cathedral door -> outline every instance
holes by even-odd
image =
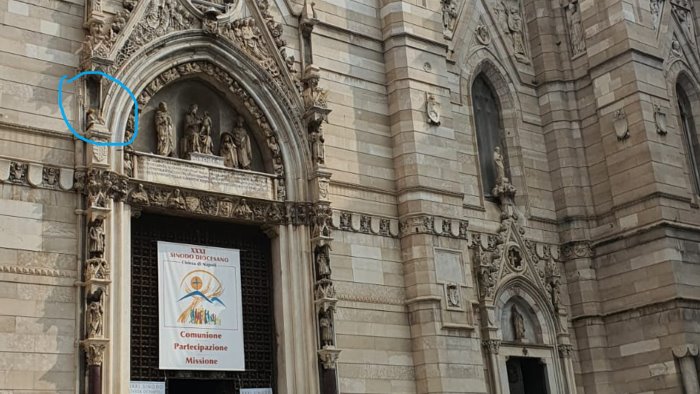
[[[237,225],[225,222],[201,220],[143,213],[141,217],[132,220],[131,249],[131,381],[165,381],[168,394],[190,393],[237,394],[241,388],[258,388],[275,387],[275,337],[274,333],[271,256],[269,239],[258,227]],[[157,241],[162,241],[236,249],[240,250],[241,285],[243,316],[245,371],[237,372],[229,371],[159,370],[159,337]]]
[[[510,357],[506,363],[510,394],[548,394],[545,366],[541,359],[528,357]]]

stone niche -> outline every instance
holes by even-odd
[[[534,311],[526,301],[517,296],[510,299],[504,306],[501,312],[500,325],[503,341],[508,342],[526,344],[543,344],[542,331]],[[524,329],[524,335],[520,338],[516,335],[514,311],[519,315],[520,323]]]
[[[198,79],[182,79],[160,90],[151,98],[146,107],[141,110],[139,121],[139,133],[133,144],[134,151],[157,154],[158,138],[155,124],[156,116],[160,103],[166,103],[168,114],[172,120],[172,126],[174,137],[174,158],[189,159],[182,151],[182,145],[186,136],[185,130],[186,116],[192,104],[196,104],[198,108],[197,115],[202,118],[207,112],[211,120],[211,130],[210,134],[213,145],[212,153],[215,157],[221,155],[221,137],[224,132],[232,133],[236,126],[236,122],[239,116],[243,116],[245,120],[243,124],[250,142],[252,154],[250,171],[266,172],[265,164],[258,143],[250,129],[251,122],[247,119],[245,111],[237,111],[238,106],[233,104],[206,81]]]

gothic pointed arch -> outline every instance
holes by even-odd
[[[522,171],[523,166],[520,140],[518,131],[523,123],[521,107],[512,79],[506,71],[487,49],[483,48],[474,52],[474,56],[470,57],[464,66],[464,72],[462,80],[462,92],[469,92],[465,103],[470,111],[470,117],[469,128],[474,130],[474,135],[478,133],[476,122],[475,103],[475,98],[472,94],[472,90],[477,80],[482,80],[489,88],[498,104],[500,116],[500,128],[503,151],[507,153],[506,163],[512,172],[510,181],[518,191],[517,202],[525,207],[525,212],[529,211],[529,203],[527,197],[527,180]],[[482,156],[478,151],[478,141],[474,141],[473,149],[480,154],[478,158],[480,164],[493,166],[492,158]],[[487,185],[483,185],[481,189],[485,190]]]
[[[282,185],[282,193],[276,199],[308,201],[308,191],[305,185],[298,185],[291,180],[298,176],[306,179],[312,165],[308,146],[305,141],[303,121],[298,111],[291,111],[286,101],[266,79],[265,73],[246,57],[204,40],[193,41],[190,37],[185,45],[191,50],[196,50],[196,55],[183,51],[184,40],[176,40],[166,49],[159,51],[147,58],[135,60],[131,66],[121,71],[117,76],[124,81],[133,81],[130,86],[137,98],[141,110],[150,106],[152,97],[172,85],[187,80],[197,80],[204,83],[230,102],[237,112],[242,114],[262,154],[266,172],[276,174]],[[110,130],[124,130],[128,138],[133,121],[130,117],[132,113],[132,101],[125,91],[113,86],[106,96],[104,107],[116,109],[106,113],[105,120]],[[117,153],[111,163],[115,170],[127,172],[122,159]],[[129,140],[121,133],[113,133],[113,141]],[[142,123],[140,118],[139,133],[147,129],[150,125]],[[129,147],[124,157],[128,159]]]

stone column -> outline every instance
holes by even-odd
[[[87,171],[77,176],[80,181],[78,187],[86,196],[86,258],[83,263],[83,275],[82,282],[84,298],[83,306],[84,314],[84,337],[80,344],[86,355],[87,367],[87,393],[92,394],[101,394],[106,387],[103,370],[107,350],[110,342],[107,327],[109,327],[111,265],[108,259],[109,254],[107,249],[109,233],[112,200],[121,200],[126,192],[126,180],[114,173],[107,171],[109,164],[109,147],[90,144],[87,147]],[[106,142],[111,138],[98,111],[93,108],[87,111],[85,135],[93,141]]]
[[[573,349],[572,345],[566,344],[558,344],[558,350],[561,361],[564,366],[567,389],[567,393],[573,394],[577,393],[575,378],[575,374],[572,359]]]
[[[503,392],[500,379],[498,365],[498,359],[497,359],[501,341],[492,339],[482,341],[482,345],[484,349],[488,356],[490,377],[491,381],[491,386],[493,389],[493,394],[502,394]]]
[[[672,348],[673,354],[678,360],[684,391],[685,394],[700,394],[700,380],[698,376],[698,371],[697,360],[699,352],[698,345],[690,344],[686,344]]]

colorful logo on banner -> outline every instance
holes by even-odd
[[[219,279],[213,274],[204,270],[193,270],[184,276],[179,286],[184,294],[178,301],[179,307],[182,311],[178,319],[178,323],[193,325],[200,325],[204,326],[208,325],[219,326],[222,324],[221,317],[222,313],[226,306],[220,297],[224,294],[224,287]]]

